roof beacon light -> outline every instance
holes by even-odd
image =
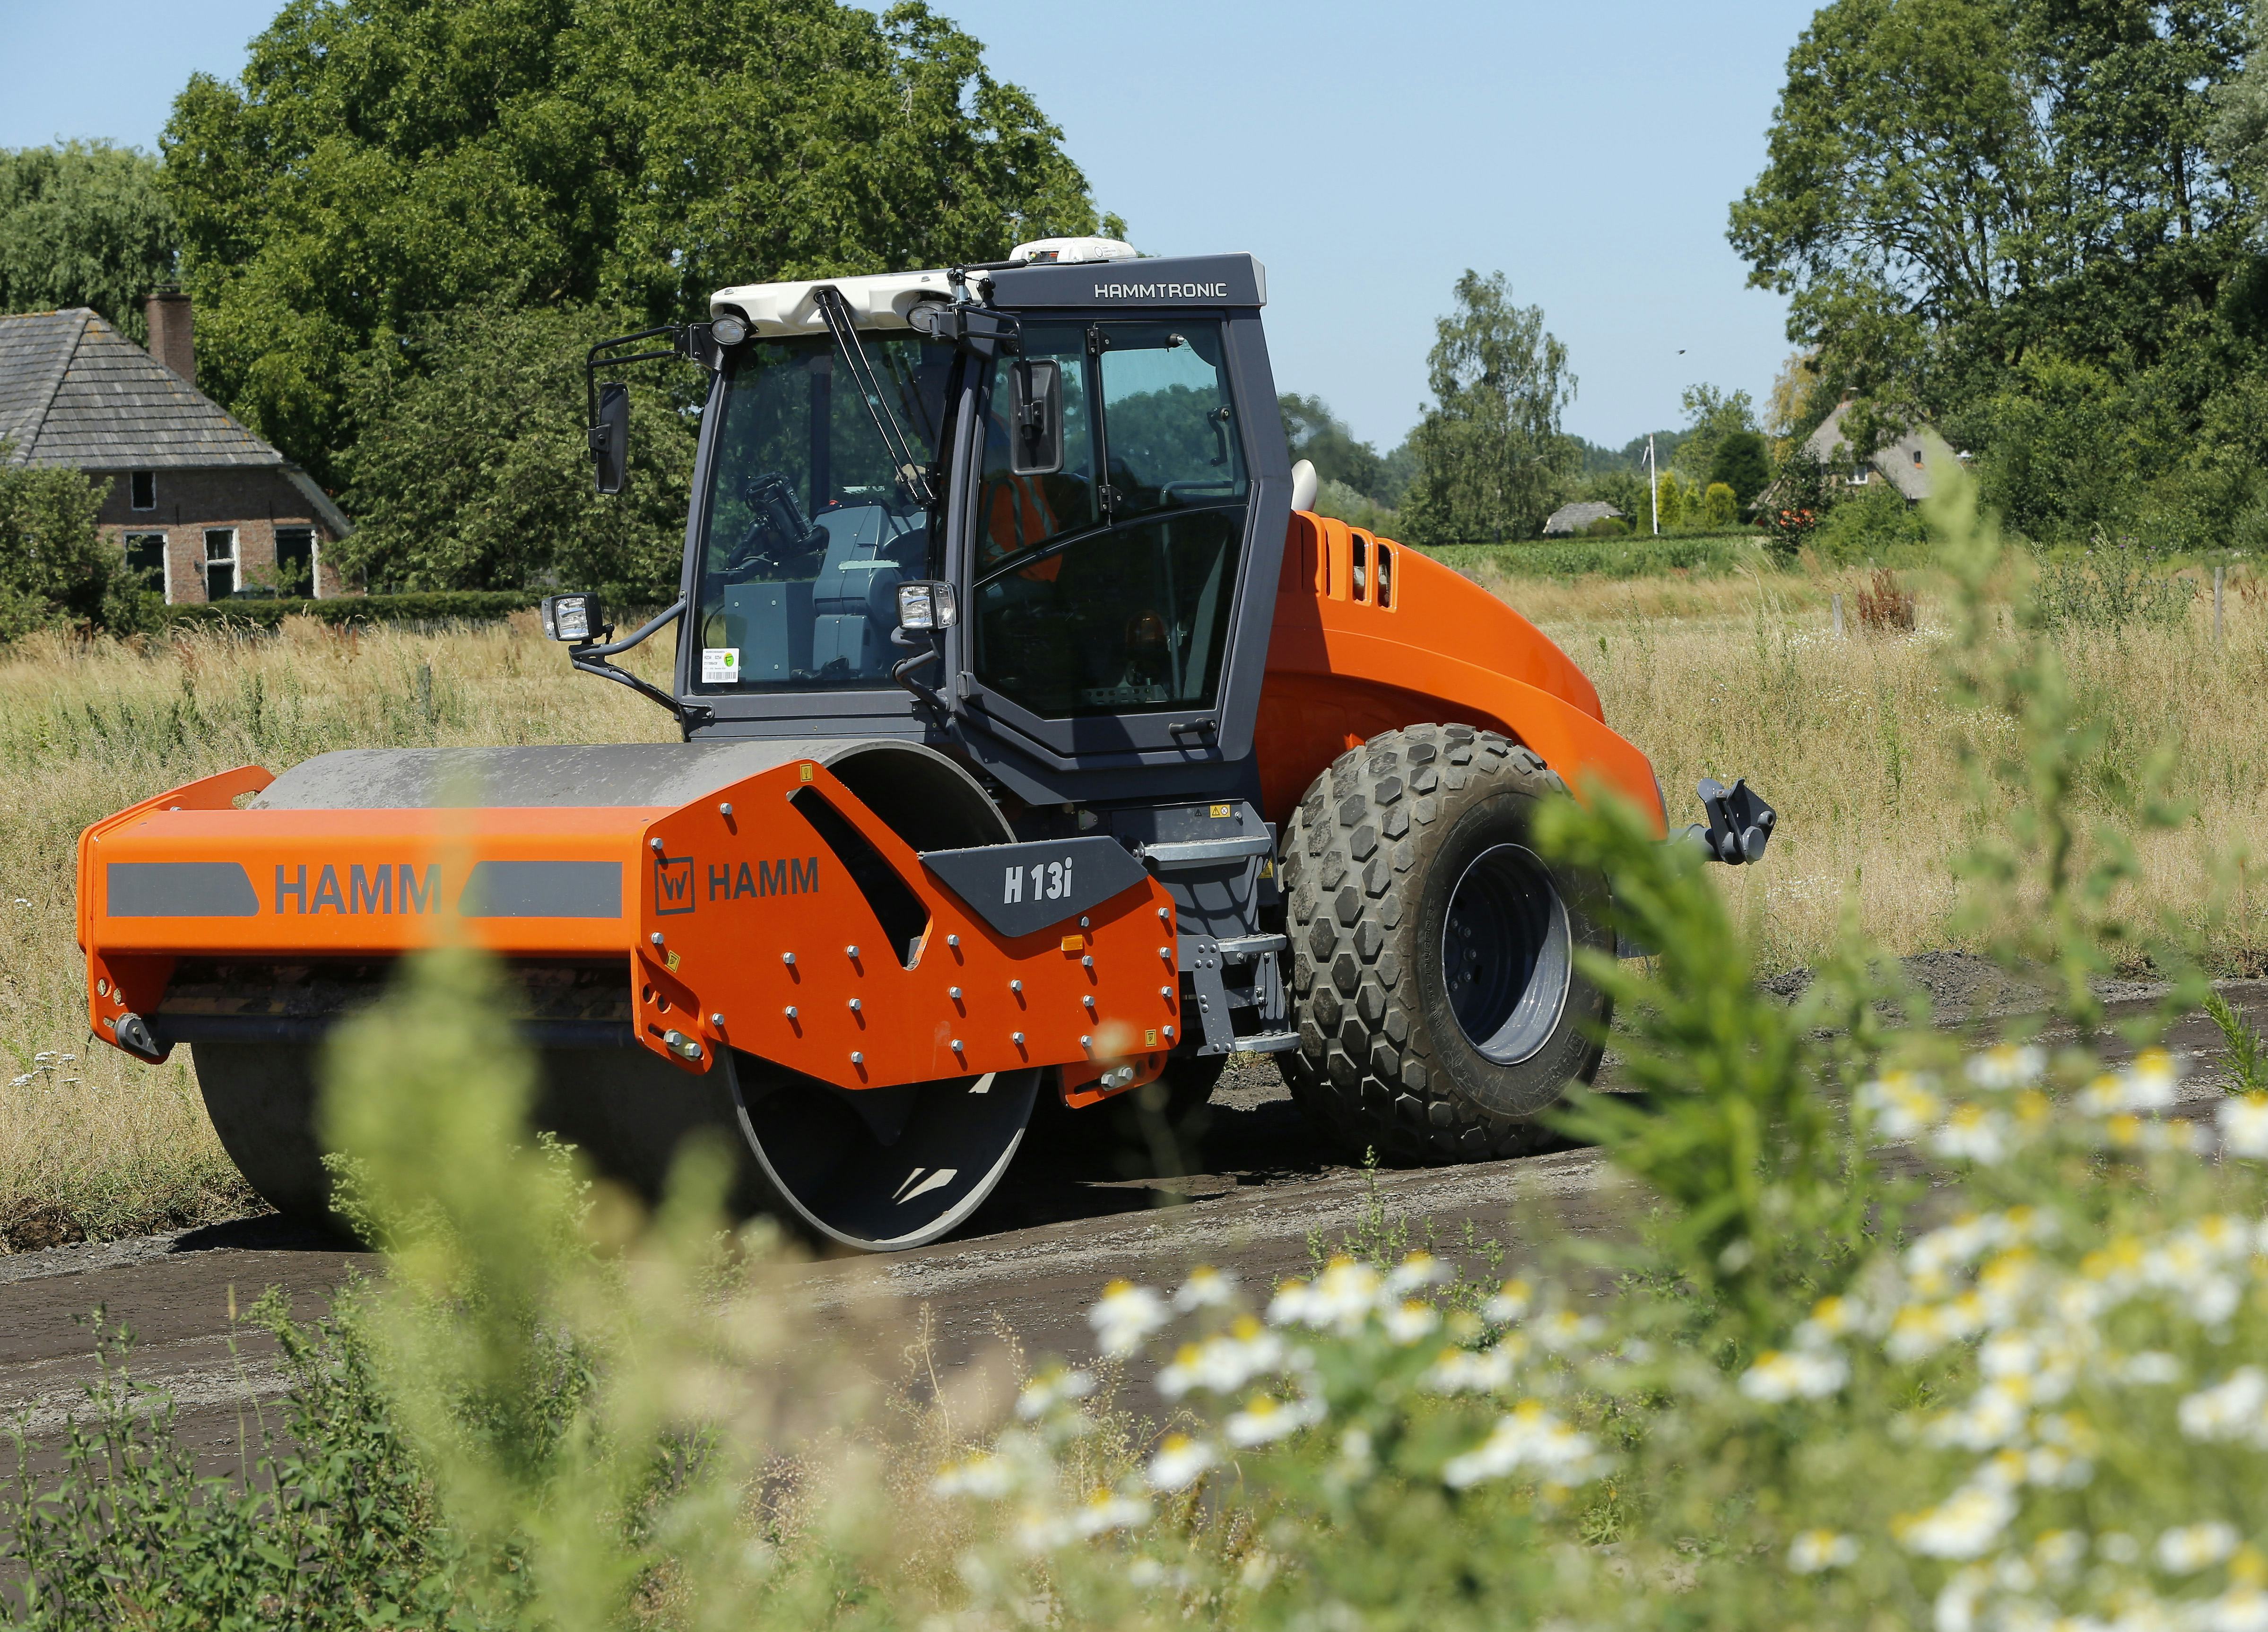
[[[1123,240],[1093,236],[1038,239],[1016,246],[1007,257],[1012,263],[1034,264],[1079,264],[1126,261],[1138,258],[1138,252]]]

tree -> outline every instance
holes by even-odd
[[[22,466],[9,460],[10,444],[0,440],[0,642],[11,641],[39,629],[55,626],[132,628],[141,620],[142,598],[126,583],[121,561],[95,523],[108,488],[69,467]]]
[[[1666,462],[1696,487],[1705,487],[1711,479],[1719,445],[1734,434],[1755,430],[1754,402],[1745,389],[1726,393],[1711,385],[1703,382],[1686,388],[1680,399],[1688,423]]]
[[[419,320],[407,337],[365,354],[348,379],[349,408],[363,432],[341,462],[350,482],[342,498],[359,523],[350,537],[328,548],[337,563],[378,589],[509,589],[542,583],[595,590],[619,604],[657,604],[676,592],[696,423],[671,386],[684,385],[652,364],[633,388],[630,481],[620,496],[594,493],[585,443],[581,357],[595,338],[622,331],[624,317],[577,306],[540,310],[469,307]]]
[[[1436,402],[1410,437],[1418,470],[1403,505],[1405,530],[1415,543],[1440,543],[1534,536],[1580,465],[1578,445],[1560,432],[1560,415],[1576,389],[1565,346],[1545,330],[1540,306],[1515,307],[1501,272],[1484,277],[1469,268],[1454,285],[1455,312],[1437,320],[1437,340],[1429,357],[1429,384]]]
[[[2242,121],[2215,91],[2233,77],[2247,43],[2242,0],[2168,0],[2111,6],[2047,0],[1830,0],[1795,45],[1770,135],[1768,167],[1731,210],[1729,239],[1751,266],[1749,283],[1791,296],[1789,338],[1817,351],[1816,368],[1863,399],[1851,423],[1865,453],[1910,422],[1991,389],[1999,372],[2043,344],[2076,359],[2145,367],[2205,341],[2220,289],[2243,257],[2242,235],[2256,212],[2257,187],[2209,151],[2219,119],[2224,143],[2241,148]]]
[[[159,165],[146,154],[102,143],[70,143],[63,146],[0,150],[0,312],[87,305],[138,342],[147,342],[144,298],[173,280],[177,235],[173,212],[158,185]]]
[[[1733,489],[1723,482],[1710,483],[1702,496],[1701,518],[1704,525],[1713,530],[1730,528],[1737,519],[1739,506]]]
[[[1725,485],[1734,496],[1736,511],[1745,511],[1771,479],[1772,470],[1768,446],[1763,435],[1755,430],[1741,430],[1726,436],[1717,444],[1707,474],[1710,485]]]
[[[1030,96],[985,70],[977,40],[914,3],[877,15],[831,0],[290,0],[231,85],[196,74],[176,102],[165,137],[166,183],[182,224],[181,278],[198,300],[201,382],[319,478],[333,480],[356,430],[347,401],[358,357],[431,312],[571,303],[619,312],[634,325],[697,315],[713,290],[727,283],[997,259],[1019,239],[1097,229],[1085,180]]]
[[[1359,495],[1376,497],[1384,474],[1383,462],[1371,444],[1356,439],[1347,425],[1334,415],[1320,397],[1285,393],[1279,396],[1278,404],[1292,460],[1307,459],[1314,465],[1320,481],[1341,482]]]

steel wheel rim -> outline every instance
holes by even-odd
[[[1556,1031],[1565,1009],[1572,974],[1572,940],[1566,908],[1543,860],[1521,845],[1498,844],[1483,850],[1468,864],[1450,893],[1442,928],[1441,973],[1450,1010],[1469,1045],[1492,1065],[1514,1066],[1536,1055]]]

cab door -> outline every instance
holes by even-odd
[[[985,443],[963,576],[965,699],[986,722],[1068,759],[1164,751],[1204,757],[1216,741],[1252,495],[1250,459],[1230,361],[1228,325],[1215,316],[1103,322],[1024,320],[1019,355],[994,361],[983,421]],[[1035,361],[1054,363],[1064,406],[1061,467],[1041,474],[1018,474],[1011,453],[1017,368]]]

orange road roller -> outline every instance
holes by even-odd
[[[652,1194],[687,1135],[714,1129],[741,1155],[735,1201],[833,1243],[878,1251],[933,1241],[970,1217],[1010,1165],[1041,1095],[1077,1112],[1154,1082],[1182,1103],[1204,1098],[1232,1052],[1274,1055],[1300,1105],[1349,1150],[1406,1161],[1480,1160],[1526,1149],[1548,1106],[1596,1069],[1607,1004],[1575,963],[1577,947],[1613,950],[1602,883],[1547,863],[1528,838],[1540,799],[1609,790],[1667,823],[1659,783],[1573,664],[1512,607],[1418,553],[1313,512],[1314,471],[1289,460],[1262,324],[1265,273],[1249,255],[1140,259],[1112,239],[1027,244],[996,265],[722,289],[704,321],[608,341],[586,358],[592,454],[601,493],[625,482],[630,364],[670,359],[708,373],[679,599],[620,640],[596,596],[554,595],[542,617],[575,669],[634,687],[675,717],[681,743],[333,752],[275,775],[248,767],[160,795],[89,827],[79,842],[79,919],[94,1033],[152,1062],[186,1044],[222,1142],[258,1191],[283,1212],[320,1217],[329,1199],[313,1110],[323,1036],[379,994],[401,954],[446,942],[487,949],[509,973],[497,1027],[536,1051],[542,1118],[603,1171]],[[1744,784],[1706,783],[1694,842],[1727,864],[1757,860],[1777,818]],[[677,648],[666,689],[610,661],[668,628]]]

